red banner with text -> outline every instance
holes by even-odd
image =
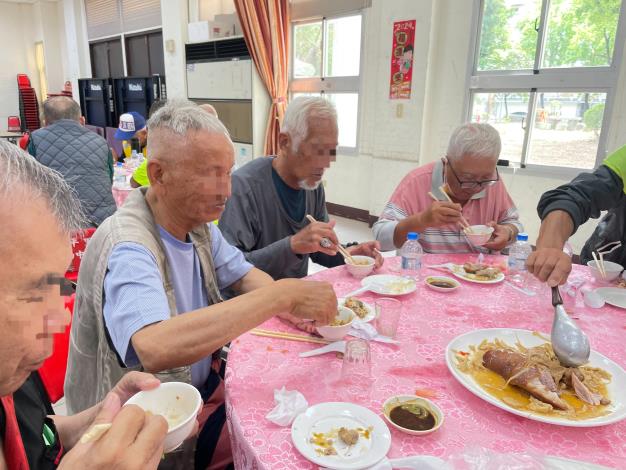
[[[413,64],[413,53],[416,23],[416,20],[395,22],[393,29],[393,42],[391,62],[390,91],[390,99],[409,99],[411,94],[411,87]]]

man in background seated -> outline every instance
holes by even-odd
[[[247,260],[276,279],[301,278],[307,275],[309,257],[315,262],[329,268],[344,264],[343,256],[338,254],[336,246],[339,242],[334,231],[335,222],[329,220],[325,202],[324,188],[321,184],[324,172],[335,159],[338,136],[336,111],[332,103],[323,98],[313,97],[301,97],[292,101],[287,108],[279,138],[279,156],[254,159],[234,172],[232,196],[226,201],[226,208],[219,221],[220,227],[226,239],[243,252]],[[352,255],[366,255],[375,258],[378,267],[384,260],[375,249],[379,247],[377,242],[368,242],[347,248]],[[311,323],[284,316],[299,327],[308,331],[312,330]],[[311,223],[306,217],[308,213],[318,221]]]
[[[120,406],[137,391],[155,388],[160,383],[152,376],[138,372],[125,376],[99,403],[74,416],[55,416],[37,370],[52,353],[53,334],[63,332],[71,317],[64,307],[64,273],[71,259],[70,232],[81,226],[80,207],[67,183],[56,173],[38,163],[17,147],[0,140],[0,212],[3,218],[0,231],[0,324],[2,339],[0,343],[0,469],[77,469],[108,470],[116,467],[130,470],[156,469],[162,455],[167,423],[161,416],[149,416],[137,406]],[[95,443],[79,443],[81,436],[93,426],[112,423],[112,427]]]
[[[107,142],[99,135],[85,128],[79,105],[72,98],[60,96],[47,99],[43,105],[44,127],[33,132],[28,148],[29,153],[39,162],[59,172],[76,193],[81,203],[82,209],[86,216],[85,227],[96,227],[116,211],[116,205],[112,193],[113,160]]]
[[[145,118],[139,112],[131,111],[131,112],[120,115],[118,128],[114,135],[115,139],[122,141],[123,154],[118,156],[118,161],[125,162],[125,158],[131,155],[132,149],[132,140],[135,139],[138,147],[138,153],[142,153],[144,158],[147,156],[147,131]]]
[[[626,146],[623,146],[606,158],[601,166],[591,173],[581,173],[569,183],[547,192],[542,196],[538,205],[538,212],[542,222],[537,243],[537,248],[527,260],[529,270],[542,281],[554,286],[565,283],[572,268],[570,256],[563,252],[563,248],[568,239],[590,218],[598,218],[603,210],[608,212],[599,223],[596,229],[581,251],[580,262],[585,264],[592,259],[592,253],[608,243],[621,241],[623,246],[603,258],[615,262],[623,266],[626,264],[626,186],[624,182],[626,175]]]
[[[249,264],[240,252],[225,241],[217,227],[209,222],[218,218],[230,193],[230,173],[234,160],[234,148],[227,131],[219,120],[191,103],[174,102],[162,107],[150,120],[148,173],[152,186],[133,191],[119,211],[96,231],[81,262],[65,387],[68,410],[80,411],[99,401],[120,377],[132,370],[151,371],[165,381],[184,381],[198,387],[205,404],[200,416],[201,428],[194,458],[194,442],[167,456],[165,464],[179,465],[183,468],[223,468],[231,462],[230,444],[225,424],[224,386],[222,381],[220,351],[225,344],[277,314],[286,313],[302,318],[311,318],[327,325],[335,316],[337,299],[330,284],[295,280],[273,281],[271,277]],[[223,303],[219,290],[229,288],[242,295]]]
[[[130,186],[134,188],[150,185],[147,172],[147,156],[140,165],[134,172],[130,180]],[[150,108],[150,117],[160,108],[165,105],[166,101],[164,100],[160,100],[154,102]],[[209,104],[201,104],[199,107],[209,113],[217,117],[219,117],[214,107]]]
[[[400,182],[372,230],[384,251],[400,248],[406,240],[408,232],[417,232],[421,235],[419,241],[426,253],[463,253],[486,249],[499,251],[515,241],[517,234],[524,229],[518,219],[518,212],[499,176],[496,166],[501,148],[500,136],[494,128],[487,124],[467,123],[455,129],[450,139],[446,156],[440,160],[423,166],[412,171]],[[474,247],[465,238],[460,223],[462,215],[471,225],[489,225],[495,228],[490,241],[482,247]],[[441,189],[442,185],[453,202],[448,202]],[[432,200],[429,192],[439,200]]]

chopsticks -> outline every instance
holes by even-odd
[[[459,222],[463,227],[465,229],[470,233],[472,233],[472,230],[470,225],[468,221],[461,214],[461,221]],[[448,202],[453,203],[454,203],[446,192],[444,186],[440,186],[439,188],[440,190],[444,195]],[[435,201],[439,201],[439,200],[432,192],[428,192],[428,195]]]
[[[591,252],[597,267],[601,274],[603,279],[606,279],[606,268],[604,264],[604,260],[603,256],[611,253],[622,246],[621,240],[614,242],[608,243],[597,249],[597,257],[595,252]]]
[[[600,272],[602,278],[606,280],[606,274],[603,257],[602,253],[599,253],[600,257],[600,259],[599,260],[595,252],[592,252],[592,255],[596,264],[596,266]]]
[[[354,265],[356,264],[354,260],[350,254],[341,244],[337,244],[337,248],[340,253],[346,258],[350,261],[350,263]],[[315,218],[307,213],[306,217],[311,223],[316,222],[317,222]]]
[[[324,339],[311,336],[307,335],[302,335],[284,332],[275,331],[271,330],[267,330],[259,328],[257,328],[250,330],[251,334],[258,336],[280,339],[290,340],[291,341],[308,342],[320,344],[328,344],[331,342]]]

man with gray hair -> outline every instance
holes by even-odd
[[[70,235],[81,223],[80,208],[69,187],[57,173],[39,164],[19,148],[0,140],[0,209],[3,219],[0,229],[0,256],[3,262],[0,268],[0,327],[3,337],[0,343],[0,469],[99,469],[124,468],[130,470],[156,469],[163,451],[163,442],[167,429],[167,422],[161,416],[150,416],[136,406],[122,407],[123,403],[138,391],[156,388],[160,383],[153,376],[137,372],[126,376],[100,401],[81,413],[71,416],[55,416],[37,370],[52,352],[54,334],[62,332],[70,320],[69,313],[64,309],[65,281],[63,275],[71,259]],[[111,429],[96,442],[81,442],[81,436],[94,426],[111,424]]]
[[[418,232],[420,243],[426,253],[459,253],[491,250],[498,251],[515,241],[518,233],[523,231],[516,208],[499,176],[496,165],[502,148],[498,131],[488,124],[467,123],[455,128],[450,139],[446,156],[437,161],[415,169],[403,178],[373,228],[375,236],[385,250],[400,248],[406,240],[409,232]],[[472,225],[485,224],[494,227],[492,238],[484,247],[474,247],[463,235],[460,224],[462,216]],[[431,193],[435,196],[437,201],[432,200]],[[448,202],[446,195],[453,201]]]
[[[336,314],[336,297],[330,284],[292,280],[275,282],[266,274],[250,265],[239,251],[228,244],[212,221],[218,218],[230,193],[230,172],[234,162],[234,148],[226,129],[217,118],[189,102],[172,102],[158,110],[148,122],[148,174],[152,186],[135,189],[118,212],[97,229],[81,262],[65,387],[68,410],[79,411],[100,400],[119,378],[131,370],[151,371],[164,381],[184,381],[197,387],[205,403],[199,417],[201,428],[194,460],[193,442],[165,458],[164,468],[224,468],[232,459],[225,421],[224,390],[221,374],[220,350],[225,344],[278,313],[313,319],[327,325]],[[220,292],[225,288],[241,294],[236,298],[222,303]]]
[[[111,152],[105,140],[97,134],[85,128],[79,105],[72,98],[61,96],[47,99],[43,105],[43,118],[45,127],[34,131],[28,146],[28,151],[37,161],[59,172],[78,196],[83,211],[86,217],[85,227],[96,227],[116,211],[116,205],[112,193],[113,161]]]
[[[279,137],[279,151],[276,157],[256,158],[233,173],[233,193],[219,222],[226,239],[241,250],[250,262],[276,279],[306,277],[309,257],[316,263],[329,267],[344,264],[343,256],[337,253],[338,240],[334,230],[335,221],[329,221],[322,179],[325,171],[336,158],[336,150],[338,143],[337,115],[333,104],[321,97],[300,97],[292,101],[287,108]],[[374,251],[379,245],[375,242],[366,242],[346,249],[353,255],[366,255],[375,258],[378,267],[382,262],[382,256]],[[306,330],[311,329],[311,324],[297,323]],[[313,216],[317,222],[309,222],[307,215]]]

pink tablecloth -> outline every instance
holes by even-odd
[[[550,332],[553,312],[547,292],[535,297],[527,297],[505,285],[485,286],[463,283],[463,288],[453,293],[439,293],[422,286],[414,293],[403,298],[404,311],[398,336],[403,344],[398,348],[372,343],[373,379],[371,393],[356,402],[382,415],[381,404],[390,396],[401,393],[413,394],[418,389],[434,398],[445,414],[445,422],[441,429],[427,436],[410,436],[392,429],[391,457],[424,454],[446,457],[469,446],[481,446],[501,453],[536,452],[591,462],[621,469],[626,468],[626,421],[604,427],[590,428],[569,428],[535,422],[501,410],[474,396],[454,379],[445,365],[444,350],[449,341],[458,335],[480,328],[510,327]],[[317,345],[254,336],[247,333],[233,342],[226,375],[227,393],[227,412],[237,469],[312,469],[317,467],[300,456],[291,441],[290,427],[282,428],[267,421],[264,416],[274,407],[273,391],[282,387],[298,390],[304,394],[310,405],[328,401],[346,401],[337,385],[342,361],[332,354],[305,359],[298,358],[298,352],[314,349]],[[590,337],[592,348],[625,367],[626,363],[626,312],[610,306],[597,310],[571,305],[569,310]],[[332,282],[339,297],[357,287],[359,282],[349,276],[344,267],[319,272],[312,278]],[[427,256],[427,263],[463,260],[460,256]],[[269,320],[263,328],[284,330],[289,329],[277,320]],[[575,266],[573,276],[589,278],[586,267]],[[368,293],[360,298],[372,302],[376,295]]]
[[[112,191],[114,199],[118,208],[121,207],[133,188],[123,189],[116,188],[112,188]]]

